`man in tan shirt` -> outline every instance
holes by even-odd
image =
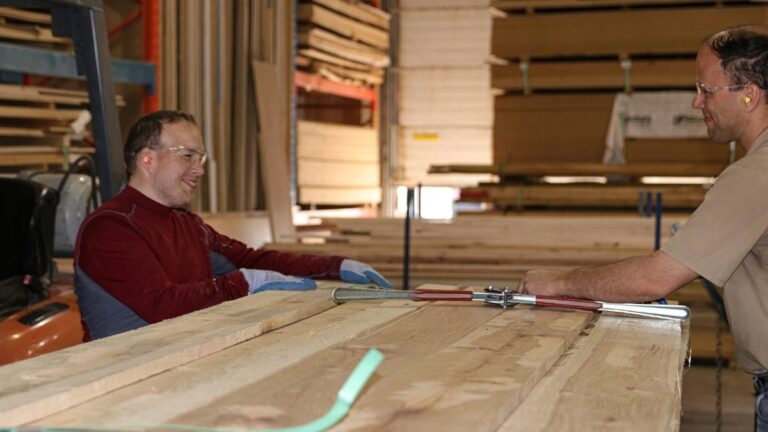
[[[610,301],[649,301],[664,297],[701,275],[722,287],[738,359],[744,370],[753,375],[756,389],[757,431],[768,431],[768,28],[759,25],[725,30],[710,37],[699,49],[696,61],[697,94],[692,106],[702,111],[710,139],[718,143],[737,142],[747,150],[746,155],[723,171],[703,202],[680,231],[662,249],[647,256],[636,257],[600,267],[579,269],[567,272],[536,270],[528,272],[518,287],[521,293],[586,297]]]

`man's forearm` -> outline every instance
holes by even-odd
[[[520,283],[519,289],[526,293],[544,295],[560,295],[591,298],[600,300],[620,302],[634,302],[655,300],[665,296],[696,277],[695,273],[672,258],[659,251],[647,256],[634,257],[614,263],[597,267],[576,269],[568,272],[555,272],[543,270],[530,271]]]

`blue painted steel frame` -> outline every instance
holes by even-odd
[[[0,59],[13,59],[13,62],[0,61],[0,71],[24,73],[65,78],[75,78],[86,79],[77,71],[77,64],[75,55],[69,53],[0,42]],[[140,84],[146,85],[149,93],[153,95],[155,88],[155,65],[138,61],[118,59],[111,59],[113,82]]]

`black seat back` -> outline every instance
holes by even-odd
[[[16,309],[38,301],[47,294],[39,291],[45,287],[46,274],[51,270],[56,208],[58,203],[58,193],[54,190],[34,181],[12,178],[0,178],[0,314],[10,308]]]

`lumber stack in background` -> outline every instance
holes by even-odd
[[[377,104],[364,95],[377,94],[389,63],[389,35],[390,17],[388,13],[359,1],[327,0],[313,0],[299,3],[297,12],[299,49],[294,60],[299,74],[304,74],[310,82],[300,82],[297,97],[297,143],[296,160],[298,203],[311,206],[361,205],[378,204],[381,200],[380,153]],[[317,85],[322,79],[339,84],[338,89],[350,97],[343,97],[336,91]],[[315,86],[320,87],[316,93]]]
[[[399,2],[400,34],[398,47],[399,57],[399,128],[395,182],[404,185],[465,185],[488,179],[490,176],[437,176],[428,174],[428,165],[439,163],[489,163],[491,159],[491,134],[493,119],[489,66],[491,17],[488,1],[468,0],[408,0]]]
[[[768,10],[765,6],[709,1],[692,4],[676,1],[631,1],[533,2],[513,1],[495,1],[494,5],[507,11],[507,17],[493,19],[492,54],[507,63],[493,68],[493,86],[508,93],[496,99],[494,139],[494,163],[517,162],[601,162],[615,92],[625,89],[639,91],[649,89],[692,90],[695,79],[694,60],[699,46],[705,37],[725,28],[741,24],[767,22]],[[727,148],[715,146],[707,139],[642,140],[627,141],[627,162],[721,162],[727,160]],[[526,89],[521,66],[528,69]],[[646,35],[648,27],[654,29],[653,35]],[[534,94],[519,94],[525,90]],[[536,94],[543,91],[558,93]],[[680,26],[681,21],[691,25]]]
[[[341,125],[304,121],[299,121],[297,126],[298,134],[298,146],[297,153],[299,202],[312,204],[317,203],[338,205],[368,203],[378,203],[381,199],[379,154],[378,138],[376,130],[370,127]]]
[[[93,154],[94,148],[83,141],[88,130],[89,120],[84,121],[85,131],[76,131],[71,124],[87,113],[89,102],[88,95],[83,82],[72,81],[65,86],[46,86],[11,84],[0,84],[0,171],[17,171],[23,169],[47,170],[65,168],[71,160],[83,154]],[[50,13],[0,7],[0,37],[7,43],[50,50],[71,51],[71,38],[52,36]],[[125,100],[117,95],[116,104],[121,107],[125,107]],[[33,83],[40,81],[34,76]]]
[[[340,0],[314,0],[299,4],[297,13],[299,21],[298,38],[299,46],[296,61],[297,67],[301,70],[317,74],[329,80],[362,87],[379,85],[383,82],[384,70],[389,64],[389,14],[361,2],[352,2]]]
[[[654,237],[654,221],[650,218],[618,215],[582,216],[572,214],[567,216],[534,215],[496,216],[458,218],[451,221],[435,221],[419,219],[412,221],[411,258],[411,283],[438,283],[485,286],[491,283],[514,286],[526,271],[536,268],[570,268],[608,263],[622,258],[652,252]],[[299,243],[270,243],[266,248],[326,255],[342,255],[368,263],[381,272],[397,286],[401,286],[403,263],[403,219],[325,219],[317,228],[311,225],[299,230],[301,235]],[[663,240],[668,238],[668,228],[672,223],[684,221],[684,217],[671,216],[664,219]]]

